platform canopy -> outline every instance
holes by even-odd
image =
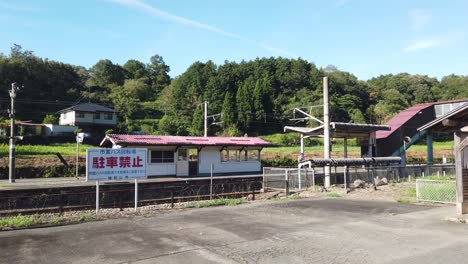
[[[463,132],[468,132],[468,103],[467,103],[443,115],[421,127],[418,128],[419,131],[427,130],[431,131],[446,132],[453,132],[459,130]]]
[[[390,126],[383,125],[369,124],[346,123],[338,122],[331,122],[330,125],[331,132],[333,137],[337,138],[344,137],[350,138],[355,137],[368,137],[370,133],[377,131],[388,131],[391,129]],[[299,127],[285,126],[284,129],[285,132],[296,132],[302,134],[306,137],[323,137],[324,129],[324,124],[313,128],[307,127]]]

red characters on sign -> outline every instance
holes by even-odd
[[[112,168],[117,167],[122,168],[139,167],[143,167],[143,164],[141,163],[143,160],[141,157],[137,156],[138,157],[132,159],[130,156],[124,156],[118,157],[112,156],[110,157],[93,157],[92,162],[92,168],[99,169],[106,168]]]

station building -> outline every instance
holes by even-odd
[[[204,137],[182,136],[137,135],[136,135],[109,134],[101,142],[101,147],[114,148],[144,148],[148,149],[147,171],[148,177],[167,176],[186,176],[209,175],[213,165],[213,173],[219,174],[237,174],[260,173],[262,169],[261,164],[261,152],[264,147],[271,146],[271,143],[256,137]]]

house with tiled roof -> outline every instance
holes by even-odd
[[[114,109],[101,105],[93,103],[81,103],[59,111],[60,116],[59,121],[59,125],[68,126],[78,126],[83,132],[87,133],[92,137],[88,140],[92,139],[97,144],[107,130],[116,128],[117,122],[117,116]]]
[[[103,126],[112,127],[116,126],[117,122],[117,118],[114,109],[109,108],[105,106],[93,103],[81,103],[65,109],[58,111],[60,115],[59,123],[60,125],[83,126]]]
[[[211,173],[211,169],[216,174],[236,174],[257,173],[261,173],[261,152],[264,147],[271,146],[271,143],[256,137],[211,137],[177,136],[141,135],[131,135],[109,134],[103,139],[100,145],[107,148],[144,148],[148,150],[147,173],[149,177],[160,176],[184,176],[207,175]]]

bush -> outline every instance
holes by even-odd
[[[263,159],[262,162],[262,166],[267,167],[295,167],[298,165],[296,160],[291,159],[286,157],[277,157],[273,159]]]

